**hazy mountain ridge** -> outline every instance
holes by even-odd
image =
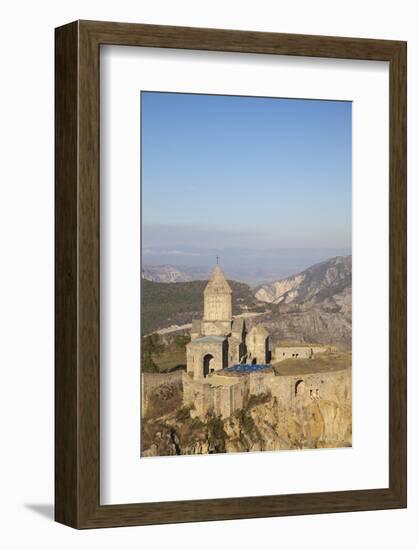
[[[142,267],[142,278],[150,281],[157,282],[169,283],[182,282],[187,282],[192,280],[192,277],[188,274],[171,265],[154,265],[144,264]]]
[[[172,266],[189,276],[191,280],[205,280],[210,277],[215,261],[216,256],[219,255],[222,268],[228,279],[243,282],[255,287],[271,281],[280,280],[301,272],[309,267],[332,257],[350,255],[350,248],[297,248],[293,249],[279,248],[252,248],[248,246],[234,247],[227,246],[211,248],[206,245],[197,247],[185,246],[179,244],[171,247],[161,246],[143,246],[142,253],[144,266]]]

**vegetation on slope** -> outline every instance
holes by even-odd
[[[328,372],[336,371],[348,368],[352,366],[352,354],[349,352],[345,352],[336,352],[316,354],[313,359],[304,358],[288,359],[279,362],[273,365],[273,368],[276,374],[284,375],[297,374],[303,375],[311,373]]]
[[[170,338],[166,343],[157,332],[143,337],[142,336],[141,357],[142,372],[168,372],[183,368],[185,369],[186,363],[186,346],[190,340],[189,334],[177,334]]]
[[[152,332],[174,324],[179,325],[189,323],[195,318],[201,318],[203,313],[203,291],[208,282],[199,280],[187,282],[163,283],[142,279],[142,301],[141,305],[142,311],[142,334],[146,335]],[[232,289],[233,309],[236,315],[243,309],[256,307],[257,302],[249,285],[229,280]]]

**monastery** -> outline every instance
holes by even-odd
[[[255,325],[247,332],[244,318],[233,318],[232,311],[232,291],[218,263],[217,264],[204,291],[204,315],[202,320],[192,320],[191,335],[191,341],[187,346],[187,373],[194,379],[204,378],[210,374],[234,365],[243,363],[258,364],[268,364],[270,360],[269,341],[269,332],[260,324]]]
[[[334,385],[333,378],[342,376],[337,380],[344,388],[349,378],[345,372],[316,373],[312,363],[312,370],[300,377],[294,361],[294,368],[277,373],[270,365],[271,358],[269,333],[261,323],[255,324],[248,331],[244,318],[233,318],[232,309],[232,291],[219,265],[217,264],[204,291],[204,310],[203,319],[193,320],[191,330],[191,339],[186,348],[186,372],[182,373],[183,404],[191,407],[191,415],[202,417],[211,412],[226,418],[246,405],[252,395],[269,394],[288,404],[303,397],[308,399],[319,398],[332,392]],[[295,346],[277,346],[274,363],[278,364],[285,359],[312,358],[317,354],[330,351],[329,347],[317,345],[313,347],[300,344]]]
[[[232,316],[232,290],[221,269],[217,263],[204,291],[204,311],[202,319],[192,320],[191,339],[186,348],[186,370],[179,369],[166,373],[142,373],[141,396],[142,415],[144,419],[157,401],[159,407],[164,395],[181,396],[183,407],[191,419],[199,419],[198,427],[216,417],[225,420],[234,418],[228,426],[227,437],[234,442],[226,452],[240,450],[243,418],[249,419],[264,431],[264,438],[271,434],[271,442],[261,449],[257,441],[246,443],[256,450],[273,450],[281,448],[303,448],[309,445],[346,443],[345,432],[349,428],[352,394],[351,361],[341,362],[336,348],[328,345],[283,342],[277,342],[271,359],[269,332],[261,323],[246,325],[245,318]],[[198,439],[179,448],[179,434],[185,425],[176,418],[169,425],[167,433],[169,454],[194,454],[214,452],[209,441],[203,450]],[[151,446],[142,451],[144,456],[157,456],[161,454],[158,446],[163,439],[159,427]],[[266,405],[262,408],[248,409],[255,403]],[[239,411],[246,411],[242,417]],[[277,433],[281,438],[277,443]]]

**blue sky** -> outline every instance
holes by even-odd
[[[220,249],[224,247],[283,248],[351,248],[351,106],[350,102],[142,92],[142,218],[144,247],[204,247]]]

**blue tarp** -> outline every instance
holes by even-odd
[[[226,368],[223,370],[228,371],[247,372],[258,371],[263,369],[268,368],[268,365],[262,364],[237,364]]]

